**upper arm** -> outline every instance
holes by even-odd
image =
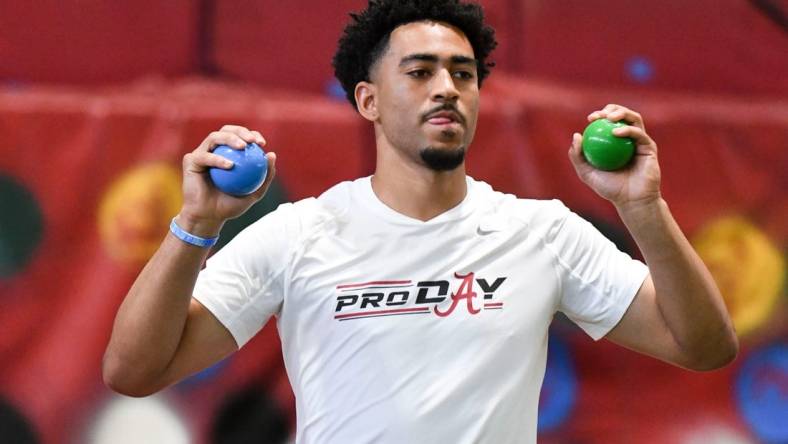
[[[189,305],[188,314],[182,337],[172,360],[167,367],[160,383],[163,388],[179,381],[190,375],[207,368],[238,350],[238,346],[229,331],[217,320],[215,316],[200,303],[196,299],[192,298]]]
[[[656,302],[656,291],[650,274],[644,281],[633,300],[620,321],[605,337],[607,339],[617,344],[637,352],[651,356],[678,366],[688,367],[687,360],[665,321]]]

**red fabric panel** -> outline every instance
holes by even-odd
[[[523,50],[522,29],[522,14],[524,2],[517,0],[482,0],[476,2],[483,7],[485,22],[494,28],[498,45],[490,56],[490,61],[495,62],[496,66],[492,71],[522,72],[522,58],[518,56]]]
[[[79,441],[110,394],[101,382],[100,362],[116,310],[142,265],[114,260],[100,237],[99,210],[110,186],[130,170],[157,161],[178,169],[182,155],[194,147],[210,132],[229,122],[259,129],[279,156],[279,179],[292,200],[319,194],[334,183],[371,173],[374,146],[369,124],[356,115],[345,102],[195,79],[177,83],[149,82],[118,89],[88,91],[40,89],[20,92],[0,91],[0,172],[21,182],[33,193],[44,213],[45,235],[31,263],[19,274],[0,283],[0,394],[13,400],[42,432],[44,443]],[[729,97],[673,95],[573,88],[552,83],[518,79],[498,73],[484,86],[478,132],[469,155],[468,172],[503,191],[529,197],[558,198],[577,211],[617,224],[616,212],[579,182],[566,156],[572,131],[582,131],[587,113],[611,101],[628,105],[645,115],[647,129],[659,144],[664,194],[677,220],[690,237],[706,222],[726,213],[746,214],[783,249],[788,235],[785,171],[788,167],[788,103],[780,100],[733,99]],[[741,364],[708,375],[688,373],[604,343],[592,344],[582,336],[568,335],[580,385],[577,402],[567,423],[539,440],[548,443],[683,442],[675,435],[710,416],[749,437],[730,390]],[[183,414],[191,418],[200,443],[205,440],[223,396],[253,381],[266,380],[275,400],[293,416],[294,403],[284,371],[274,325],[270,324],[209,383],[190,389],[168,391]],[[785,335],[784,308],[743,345],[743,356],[761,342]],[[156,240],[166,233],[166,216],[158,231],[142,234]],[[131,212],[146,208],[127,201]]]
[[[542,0],[524,2],[522,68],[530,75],[603,87],[637,85],[627,74],[627,64],[635,55],[650,59],[654,72],[648,87],[681,89],[693,92],[712,91],[745,94],[780,94],[788,97],[788,34],[754,7],[751,2],[736,0],[722,0],[639,2],[620,0],[597,2],[578,0],[558,2]]]
[[[728,388],[735,376],[735,366],[710,373],[689,372],[621,348],[605,340],[595,343],[583,336],[577,336],[572,339],[573,350],[579,350],[576,356],[580,387],[578,401],[570,421],[571,425],[540,436],[539,443],[555,444],[581,442],[620,444],[637,442],[658,444],[692,442],[687,439],[688,433],[712,419],[715,423],[723,424],[744,436],[749,435],[746,427],[737,415],[733,391]]]
[[[482,91],[482,106],[490,118],[480,118],[477,138],[469,154],[469,172],[509,192],[536,197],[558,196],[571,207],[616,220],[612,207],[601,202],[576,176],[566,157],[572,132],[581,132],[587,124],[586,114],[609,103],[618,103],[639,111],[645,118],[648,132],[658,142],[663,180],[662,190],[682,227],[690,234],[709,218],[737,212],[750,215],[766,226],[774,240],[786,240],[788,229],[775,221],[788,201],[785,195],[774,191],[786,189],[786,177],[781,172],[788,169],[788,154],[778,147],[788,146],[788,104],[783,101],[728,98],[564,87],[548,82],[516,79],[499,73]]]
[[[293,200],[314,194],[339,181],[355,178],[362,174],[363,125],[346,104],[286,95],[276,97],[264,92],[199,82],[179,85],[149,84],[122,91],[90,92],[61,91],[0,94],[1,172],[17,179],[32,191],[45,215],[45,236],[36,256],[23,272],[10,281],[0,281],[0,326],[0,392],[18,402],[42,432],[45,443],[63,442],[63,436],[78,436],[95,407],[96,394],[107,395],[101,383],[100,363],[117,307],[139,271],[139,264],[121,263],[110,258],[99,234],[98,210],[110,184],[130,168],[161,161],[179,170],[182,155],[194,148],[208,133],[229,122],[259,129],[279,156],[279,178]],[[250,376],[258,367],[245,366],[239,359],[240,372]],[[282,374],[281,364],[275,360],[262,363]],[[270,336],[262,335],[256,341],[270,345]],[[165,236],[166,225],[153,238]],[[253,357],[258,347],[250,347],[249,357]],[[245,380],[240,378],[227,380],[232,384]]]
[[[75,5],[49,0],[34,2],[2,2],[0,12],[0,79],[30,82],[102,83],[123,81],[146,75],[171,76],[198,72],[199,57],[214,61],[219,75],[261,83],[270,88],[294,88],[321,93],[334,78],[330,60],[349,13],[364,7],[364,0],[302,1],[295,8],[291,3],[268,0],[219,0],[205,10],[207,25],[200,22],[199,1],[111,3],[89,0]],[[482,0],[489,23],[495,27],[500,45],[493,57],[500,70],[600,87],[637,86],[627,66],[639,57],[650,65],[651,77],[646,83],[649,87],[742,94],[788,94],[788,79],[781,73],[788,72],[788,35],[750,2],[739,0],[680,2],[592,2],[575,0],[567,2],[504,0]],[[204,55],[197,43],[205,38]]]
[[[362,10],[366,3],[362,0],[344,0],[332,2],[332,7],[326,7],[325,3],[309,2],[296,9],[291,3],[272,0],[259,1],[251,0],[220,0],[216,2],[214,53],[214,59],[220,71],[232,77],[257,82],[273,88],[292,88],[315,92],[323,92],[334,77],[331,59],[345,22],[349,19],[348,12]]]
[[[262,1],[246,0],[238,1],[220,0],[216,3],[215,28],[215,61],[220,72],[234,78],[256,82],[272,88],[295,88],[300,90],[322,93],[334,79],[331,61],[343,29],[350,20],[349,12],[362,10],[367,3],[362,0],[341,0],[332,2],[330,8],[322,1],[304,2],[295,9],[291,3],[269,0]],[[503,69],[515,69],[514,49],[519,41],[515,33],[518,17],[509,14],[511,0],[486,0],[481,2],[489,21],[496,29],[500,44],[494,58]]]
[[[97,0],[84,0],[77,2],[65,2],[54,0],[42,0],[34,2],[0,1],[0,75],[0,79],[34,82],[102,83],[123,81],[150,74],[171,76],[191,72],[196,68],[198,28],[198,2],[183,0],[167,1],[143,0],[132,2],[109,2]]]

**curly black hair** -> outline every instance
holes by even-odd
[[[485,24],[482,7],[475,3],[463,3],[458,0],[370,0],[367,8],[359,13],[350,13],[352,20],[345,28],[332,61],[336,77],[342,86],[351,105],[356,109],[355,88],[360,81],[369,81],[369,71],[387,48],[391,32],[400,25],[425,20],[448,23],[460,29],[468,39],[474,51],[474,55],[478,62],[478,81],[480,88],[483,81],[490,73],[490,68],[495,64],[485,61],[497,44],[493,28]]]

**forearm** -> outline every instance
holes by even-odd
[[[161,246],[146,265],[132,286],[117,313],[111,338],[104,357],[103,370],[105,379],[111,385],[123,384],[126,391],[132,391],[153,383],[164,371],[174,356],[183,335],[193,288],[202,265],[208,253],[208,249],[190,245],[168,233]],[[186,230],[195,234],[217,232],[220,227],[199,227],[181,219],[178,224]]]
[[[737,350],[737,340],[722,297],[711,275],[674,220],[665,201],[660,198],[651,202],[631,204],[617,209],[621,218],[637,243],[648,265],[656,293],[657,307],[673,337],[689,360],[696,362],[699,367],[715,367],[730,360]]]

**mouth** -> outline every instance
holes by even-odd
[[[451,111],[441,111],[435,113],[429,114],[426,118],[426,122],[432,125],[441,126],[449,126],[462,123],[462,120],[458,113]]]

